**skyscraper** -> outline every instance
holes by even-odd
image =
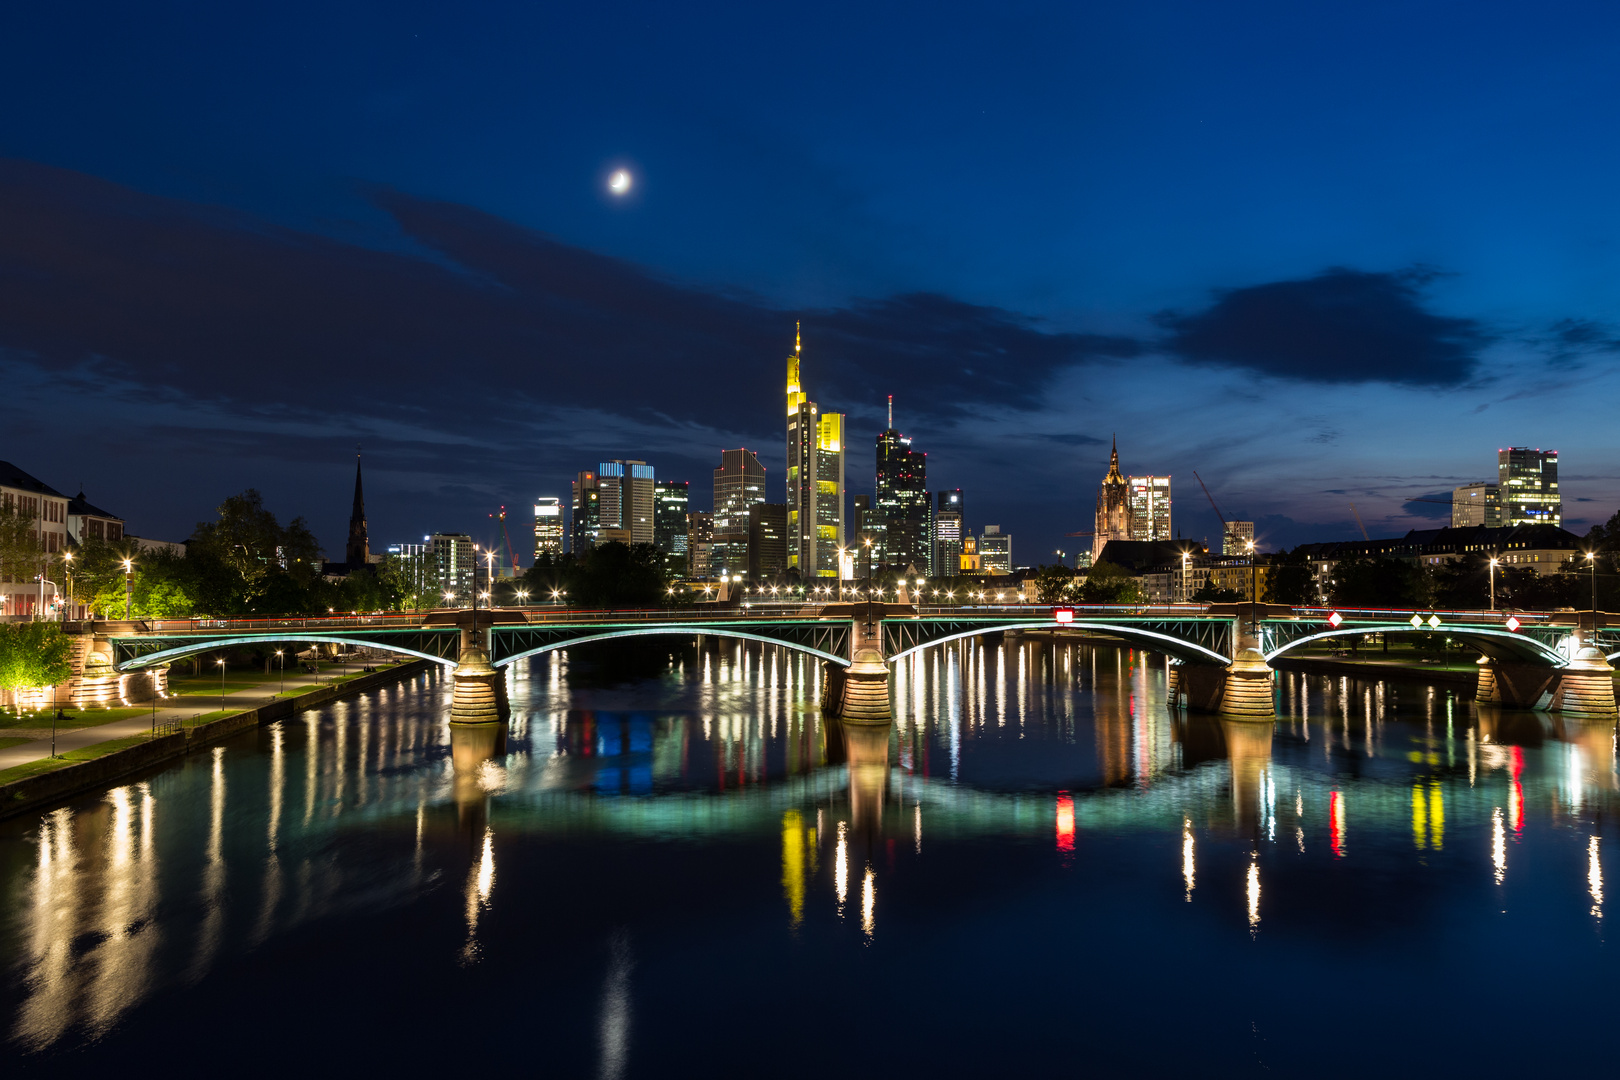
[[[1233,556],[1248,554],[1254,538],[1254,522],[1250,521],[1231,520],[1226,522],[1223,537],[1222,555]]]
[[[711,566],[713,543],[713,514],[705,512],[689,512],[688,517],[688,577],[695,581],[707,581],[713,577]]]
[[[475,553],[470,535],[438,533],[427,536],[425,555],[436,579],[439,602],[457,606],[470,604],[477,571]]]
[[[1499,450],[1498,458],[1502,524],[1508,526],[1539,524],[1561,525],[1561,498],[1558,485],[1558,452],[1516,447]]]
[[[572,523],[571,550],[577,554],[582,554],[592,549],[597,543],[602,526],[599,482],[595,472],[584,471],[579,473],[572,485]]]
[[[537,561],[544,556],[557,557],[564,552],[564,518],[563,509],[559,499],[552,497],[539,497],[534,502],[534,555]]]
[[[600,528],[623,530],[628,536],[628,543],[654,544],[654,513],[655,469],[642,460],[613,460],[599,464],[598,477],[600,492]]]
[[[752,506],[765,501],[766,475],[754,452],[746,449],[722,451],[722,466],[714,471],[712,572],[717,576],[723,573],[740,575],[748,572],[749,511]]]
[[[653,542],[659,551],[667,555],[679,555],[683,564],[687,548],[687,515],[689,511],[689,483],[685,481],[656,481],[654,489],[654,519]]]
[[[1171,477],[1167,476],[1128,476],[1127,483],[1129,494],[1131,539],[1141,541],[1172,540],[1171,517]]]
[[[943,576],[954,576],[960,571],[962,549],[964,504],[962,489],[946,489],[936,492],[936,507],[934,519],[934,549],[933,574]]]
[[[1097,501],[1092,551],[1093,561],[1097,558],[1109,540],[1128,540],[1132,538],[1132,526],[1128,484],[1119,467],[1116,438],[1111,454],[1110,467],[1100,486]]]
[[[748,574],[757,579],[774,578],[786,570],[787,513],[785,504],[767,503],[754,503],[749,510]]]
[[[978,541],[978,553],[982,569],[985,573],[996,574],[1008,574],[1012,571],[1011,536],[1001,532],[999,525],[986,525]]]
[[[876,437],[876,512],[885,527],[887,543],[886,564],[901,569],[912,567],[926,574],[931,572],[931,507],[926,485],[926,454],[912,449],[912,440],[893,427],[892,395],[889,400],[889,426]]]
[[[1503,520],[1500,484],[1481,481],[1456,487],[1453,492],[1451,527],[1456,528],[1471,526],[1501,527]]]
[[[838,576],[838,551],[845,543],[843,514],[845,485],[844,414],[822,414],[803,389],[801,378],[802,341],[796,330],[795,352],[787,359],[786,399],[787,407],[787,462],[788,568],[799,570],[802,578]]]

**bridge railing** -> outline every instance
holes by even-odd
[[[1415,615],[1425,620],[1431,615],[1438,616],[1443,623],[1468,623],[1505,624],[1511,616],[1521,623],[1545,623],[1553,621],[1559,615],[1573,618],[1573,613],[1540,612],[1512,610],[1469,610],[1433,608],[1302,607],[1294,609],[1295,617],[1326,619],[1335,612],[1345,619],[1372,619],[1382,621],[1408,622]]]

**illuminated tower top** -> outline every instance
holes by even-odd
[[[800,405],[806,401],[807,397],[802,388],[800,372],[801,353],[802,349],[800,324],[796,322],[795,345],[794,353],[787,360],[786,394],[787,398],[787,414],[791,416],[797,413]]]

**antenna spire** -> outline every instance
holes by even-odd
[[[894,426],[893,423],[893,396],[891,393],[888,397],[888,428],[892,430]]]
[[[800,355],[802,346],[801,335],[801,323],[796,320],[795,345],[795,356]]]

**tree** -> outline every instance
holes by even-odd
[[[13,692],[56,685],[67,679],[71,673],[71,642],[57,624],[48,622],[0,624],[0,686]]]
[[[1244,599],[1242,590],[1216,587],[1211,581],[1206,580],[1204,584],[1190,597],[1191,601],[1197,603],[1223,603],[1240,601]]]
[[[1055,565],[1042,565],[1037,568],[1036,579],[1037,601],[1042,604],[1058,604],[1071,589],[1076,573],[1073,569],[1059,564]]]
[[[1340,561],[1334,568],[1331,591],[1332,600],[1336,605],[1354,607],[1405,607],[1422,606],[1427,603],[1427,584],[1421,568],[1404,560],[1378,557],[1366,558],[1357,557]]]
[[[1469,553],[1459,558],[1445,560],[1424,570],[1428,579],[1428,599],[1434,606],[1449,610],[1482,609],[1488,605],[1490,598],[1490,571],[1486,557],[1477,553]]]
[[[576,562],[569,593],[569,600],[577,606],[600,608],[652,607],[662,604],[666,597],[662,571],[662,554],[651,544],[628,545],[615,541],[596,546]]]
[[[1285,550],[1272,555],[1267,566],[1262,599],[1267,603],[1285,604],[1296,607],[1315,605],[1319,601],[1311,568],[1305,554],[1297,549],[1292,553]]]
[[[263,612],[319,612],[326,606],[320,602],[321,550],[301,516],[283,527],[264,506],[259,491],[250,489],[219,504],[217,521],[198,523],[188,546],[188,557],[197,587],[196,603],[203,613],[224,614]]]
[[[1078,591],[1078,598],[1084,603],[1117,604],[1132,604],[1141,602],[1140,582],[1122,568],[1107,562],[1100,562],[1092,567],[1085,582]]]

